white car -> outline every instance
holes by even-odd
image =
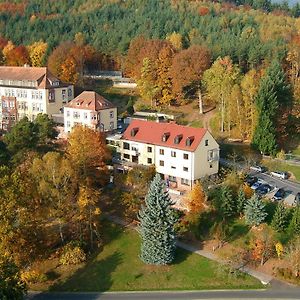
[[[269,173],[271,174],[269,175],[283,179],[287,179],[288,178],[288,174],[285,172],[275,171],[273,171]]]
[[[255,190],[263,184],[264,182],[260,180],[258,180],[258,181],[254,183],[251,187],[251,189]]]
[[[250,169],[257,172],[265,172],[266,170],[266,168],[265,167],[256,165],[257,166],[250,166]]]

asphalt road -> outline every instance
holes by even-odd
[[[142,300],[157,300],[161,299],[168,300],[185,300],[208,299],[247,299],[251,300],[260,299],[300,299],[300,289],[291,287],[287,289],[247,290],[205,291],[184,291],[140,292],[127,292],[105,293],[48,293],[30,294],[26,299],[35,300],[133,300],[137,299]]]

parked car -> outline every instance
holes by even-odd
[[[274,195],[272,199],[278,201],[283,199],[285,195],[285,193],[284,189],[280,188],[279,188]]]
[[[259,180],[256,182],[252,185],[251,184],[251,189],[255,190],[260,187],[260,186],[264,183]]]
[[[259,196],[263,196],[270,192],[271,190],[272,192],[273,187],[268,184],[263,184],[259,186],[255,191]]]
[[[269,175],[283,179],[287,179],[288,178],[288,174],[285,172],[277,171],[273,171],[269,173],[271,174]]]
[[[266,167],[257,165],[255,166],[250,166],[250,169],[257,172],[265,172],[266,171]]]
[[[249,185],[250,186],[254,184],[254,183],[258,181],[258,178],[256,177],[249,176],[245,179],[245,183]]]

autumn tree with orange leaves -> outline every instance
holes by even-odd
[[[177,53],[174,57],[172,66],[170,70],[170,74],[172,79],[173,87],[173,91],[176,95],[177,99],[181,99],[185,97],[192,90],[196,91],[199,103],[199,113],[203,114],[203,106],[201,86],[201,82],[204,71],[208,69],[211,63],[211,56],[210,51],[206,48],[198,45],[194,45],[189,48],[181,51]]]
[[[68,141],[68,145],[66,151],[67,155],[71,161],[76,171],[78,177],[81,182],[85,182],[90,181],[95,182],[97,179],[97,175],[102,176],[105,170],[105,162],[109,157],[109,151],[105,143],[105,140],[103,134],[87,127],[79,126],[75,126],[69,136]]]

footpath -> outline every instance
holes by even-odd
[[[262,284],[266,285],[270,285],[271,288],[289,288],[294,287],[294,285],[275,279],[274,277],[268,274],[260,272],[246,266],[239,268],[239,270],[252,276],[258,279]],[[185,243],[177,240],[177,246],[188,251],[202,256],[217,262],[221,263],[225,263],[225,261],[221,259],[216,255],[212,252],[206,250],[202,250],[195,246],[191,244]],[[106,215],[107,219],[115,223],[126,227],[137,231],[137,226],[122,219],[116,216]]]

